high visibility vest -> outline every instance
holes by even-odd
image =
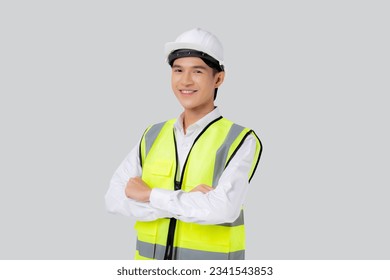
[[[171,190],[181,190],[187,193],[200,184],[204,184],[216,187],[222,173],[229,163],[248,135],[253,134],[257,142],[256,151],[251,170],[248,175],[249,182],[255,171],[259,161],[262,149],[261,142],[253,131],[238,125],[224,118],[219,117],[207,125],[195,140],[181,171],[179,171],[174,128],[175,119],[151,126],[145,132],[140,143],[140,160],[142,168],[142,178],[151,188],[156,187]],[[208,225],[184,222],[173,218],[163,218],[147,222],[137,221],[135,227],[137,234],[137,242],[135,259],[162,259],[191,260],[198,259],[202,260],[213,259],[245,259],[245,234],[243,208],[239,216],[233,223],[228,223]]]

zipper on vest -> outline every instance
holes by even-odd
[[[174,238],[177,220],[174,218],[170,218],[170,220],[168,232],[166,247],[165,255],[164,256],[164,260],[173,260]],[[180,190],[181,188],[181,182],[175,180],[174,189],[176,190]]]
[[[174,235],[176,227],[176,222],[178,221],[174,218],[170,218],[167,240],[166,249],[164,257],[164,260],[173,260],[174,244]]]
[[[167,237],[166,247],[164,256],[164,260],[173,260],[174,258],[173,254],[174,250],[174,238],[177,220],[174,218],[170,218],[170,220]],[[175,174],[174,189],[176,191],[181,189],[181,181],[178,177],[180,173],[179,170],[179,166],[177,149],[176,138],[173,129],[173,136],[175,148],[176,166]]]
[[[223,118],[224,117],[220,116],[208,124],[199,134],[194,141],[188,153],[181,172],[181,176],[179,178],[180,173],[179,170],[179,166],[177,150],[177,145],[174,130],[172,130],[173,134],[174,143],[175,147],[176,165],[175,177],[174,188],[175,191],[180,190],[182,186],[182,182],[188,159],[192,149],[197,141],[204,132],[214,123]],[[164,260],[173,260],[175,256],[174,255],[174,242],[175,232],[177,220],[174,218],[170,218],[170,220],[167,238],[165,254],[164,255]]]

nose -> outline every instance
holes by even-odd
[[[183,72],[183,73],[181,77],[181,83],[184,85],[189,85],[193,83],[192,75],[191,72],[187,71]]]

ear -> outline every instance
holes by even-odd
[[[225,76],[225,72],[223,71],[220,72],[216,74],[216,79],[215,88],[217,88],[223,83]]]

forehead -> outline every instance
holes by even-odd
[[[172,65],[172,67],[199,67],[212,69],[200,58],[196,57],[183,57],[175,60],[174,61]]]

